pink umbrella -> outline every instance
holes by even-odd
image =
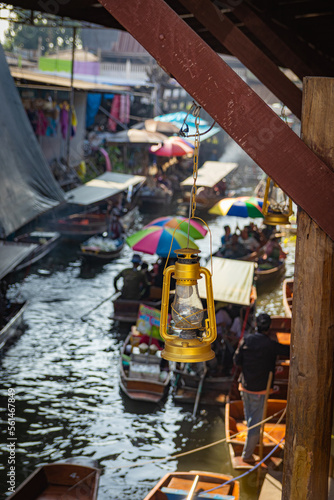
[[[151,146],[150,151],[158,156],[164,156],[168,157],[177,156],[183,156],[189,154],[193,154],[194,148],[184,141],[179,137],[171,137],[166,139],[162,144]]]

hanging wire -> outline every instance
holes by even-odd
[[[189,127],[186,122],[187,119],[189,115],[192,111],[194,109],[200,108],[198,109],[202,108],[199,106],[193,101],[192,105],[183,121],[183,123],[178,133],[179,136],[184,137],[196,137],[197,135],[201,136],[207,134],[213,128],[216,123],[216,121],[214,121],[210,127],[205,131],[201,133],[197,132],[197,130],[195,134],[188,135],[189,129]]]
[[[196,200],[197,188],[196,183],[198,175],[198,164],[199,156],[200,136],[204,135],[199,133],[200,118],[200,113],[201,107],[194,102],[193,103],[186,116],[180,131],[180,133],[184,126],[188,127],[186,123],[186,120],[191,111],[192,111],[195,118],[195,125],[196,129],[194,145],[193,164],[193,185],[191,190],[189,207],[188,218],[187,245],[189,249],[190,233],[190,219],[196,219],[200,221],[207,227],[210,238],[210,250],[211,270],[211,274],[213,274],[212,249],[212,234],[210,229],[207,223],[203,220],[195,215],[196,207]],[[168,262],[171,253],[175,232],[180,226],[184,221],[181,221],[174,230],[172,240],[169,251],[165,264],[164,271],[167,267]]]

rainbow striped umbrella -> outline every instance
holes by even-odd
[[[162,226],[150,226],[141,230],[126,238],[126,242],[134,251],[146,253],[151,255],[156,254],[162,257],[167,257],[171,247],[172,239],[173,241],[170,257],[176,257],[174,250],[182,248],[191,248],[198,249],[198,247],[192,238],[188,238],[185,232]]]
[[[221,200],[212,207],[209,211],[209,213],[226,216],[230,216],[256,218],[264,217],[262,213],[262,208],[263,200],[259,198],[255,197],[237,197],[235,198],[225,198]]]
[[[181,216],[166,216],[155,219],[145,226],[145,228],[153,226],[160,226],[172,228],[176,228],[184,233],[188,234],[188,227],[190,237],[194,239],[203,239],[206,234],[208,230],[204,227],[196,220],[190,218],[190,223],[188,218]]]

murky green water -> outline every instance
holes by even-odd
[[[30,301],[25,317],[27,329],[20,339],[11,347],[1,361],[1,409],[6,409],[7,388],[14,388],[16,393],[16,479],[17,485],[39,465],[76,456],[85,456],[96,460],[103,471],[100,482],[99,500],[111,500],[122,499],[141,500],[166,471],[200,469],[238,475],[231,467],[227,446],[222,444],[195,454],[165,462],[159,460],[224,438],[223,411],[216,408],[200,408],[196,418],[192,419],[192,406],[176,406],[170,395],[161,405],[131,402],[121,393],[119,387],[119,352],[128,330],[113,323],[110,318],[112,303],[108,301],[91,313],[87,321],[82,321],[80,317],[113,293],[113,276],[129,263],[132,251],[127,247],[119,259],[102,267],[88,268],[82,266],[75,247],[71,248],[62,245],[53,256],[33,267],[26,278],[22,277],[9,288],[11,296],[18,294]],[[259,295],[258,310],[276,314],[283,314],[281,285],[280,281]],[[8,459],[6,422],[2,422],[0,461],[1,494],[7,492],[6,473]],[[242,500],[252,500],[257,498],[255,474],[241,481]],[[213,237],[213,251],[218,249],[223,225],[227,223],[227,218],[219,217],[208,221]],[[287,276],[293,275],[294,241],[285,241],[285,247],[289,252],[287,263]],[[156,216],[144,216],[138,212],[130,231],[134,231]],[[204,258],[211,250],[207,237],[199,243]],[[230,226],[243,225],[247,220],[229,218]],[[147,256],[147,262],[154,262],[155,256]],[[2,413],[2,421],[6,419],[6,413]]]

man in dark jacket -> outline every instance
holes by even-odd
[[[141,258],[139,254],[134,254],[132,258],[133,267],[122,270],[114,279],[114,286],[117,293],[118,291],[117,283],[120,278],[123,278],[123,285],[121,298],[129,300],[140,300],[144,296],[146,291],[150,287],[146,276],[143,272],[138,269],[141,263]]]
[[[241,368],[241,373],[239,379],[239,390],[243,401],[245,418],[247,423],[248,428],[261,422],[262,418],[267,385],[270,372],[275,373],[276,355],[281,355],[289,357],[290,350],[290,346],[282,345],[275,341],[270,339],[268,335],[271,322],[271,317],[267,314],[260,314],[257,318],[257,331],[244,337],[237,350],[234,357],[234,361],[237,366]],[[248,431],[247,436],[242,455],[243,462],[254,463],[253,452],[259,441],[260,429],[260,425]]]

